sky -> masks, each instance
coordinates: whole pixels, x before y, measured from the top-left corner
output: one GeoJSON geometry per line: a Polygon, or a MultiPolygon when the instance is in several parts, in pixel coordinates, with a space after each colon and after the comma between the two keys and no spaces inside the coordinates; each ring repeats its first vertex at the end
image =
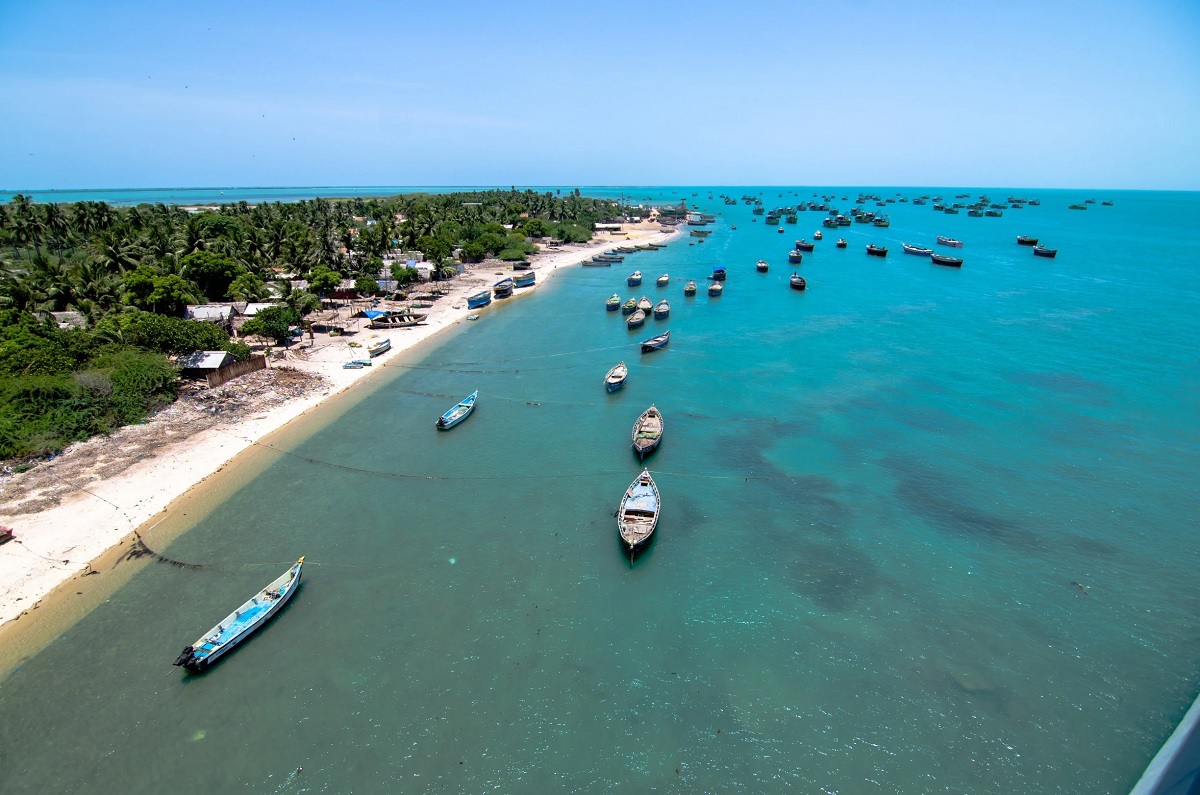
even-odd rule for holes
{"type": "Polygon", "coordinates": [[[0,189],[216,186],[416,185],[769,185],[983,186],[1200,190],[1200,0],[982,2],[926,0],[641,3],[493,2],[225,2],[189,3],[0,1],[0,189]]]}

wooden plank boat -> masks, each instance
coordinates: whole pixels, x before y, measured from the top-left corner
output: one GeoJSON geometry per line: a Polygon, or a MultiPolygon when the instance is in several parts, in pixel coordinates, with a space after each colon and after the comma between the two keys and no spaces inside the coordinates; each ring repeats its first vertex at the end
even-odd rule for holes
{"type": "Polygon", "coordinates": [[[823,232],[819,229],[814,232],[814,240],[823,240],[823,232]]]}
{"type": "Polygon", "coordinates": [[[605,378],[605,386],[607,393],[615,392],[623,387],[628,377],[628,366],[622,361],[616,366],[609,370],[605,378]]]}
{"type": "Polygon", "coordinates": [[[1033,248],[1033,252],[1035,256],[1050,258],[1055,258],[1057,254],[1057,249],[1052,249],[1038,245],[1033,248]]]}
{"type": "Polygon", "coordinates": [[[369,344],[366,349],[369,357],[374,357],[386,352],[391,348],[390,338],[386,338],[382,340],[375,341],[369,344]]]}
{"type": "Polygon", "coordinates": [[[627,284],[630,286],[637,286],[641,284],[642,280],[642,273],[639,271],[635,271],[627,277],[627,284]]]}
{"type": "Polygon", "coordinates": [[[536,272],[528,272],[513,277],[514,288],[524,288],[536,285],[536,272]]]}
{"type": "Polygon", "coordinates": [[[668,301],[664,299],[655,306],[653,310],[653,317],[656,319],[665,319],[669,316],[670,310],[670,306],[668,301]]]}
{"type": "Polygon", "coordinates": [[[633,314],[626,319],[627,327],[631,329],[639,327],[643,325],[646,319],[646,312],[639,307],[633,314]]]}
{"type": "Polygon", "coordinates": [[[632,297],[622,304],[621,309],[623,315],[629,315],[637,311],[637,300],[632,297]]]}
{"type": "Polygon", "coordinates": [[[637,305],[638,309],[646,313],[651,313],[654,304],[646,296],[642,296],[638,301],[637,305]]]}
{"type": "Polygon", "coordinates": [[[1034,246],[1038,246],[1038,238],[1022,235],[1018,235],[1016,240],[1019,245],[1034,246]]]}
{"type": "Polygon", "coordinates": [[[197,672],[205,670],[256,630],[262,626],[292,598],[300,583],[304,556],[281,575],[190,645],[184,648],[173,664],[197,672]]]}
{"type": "Polygon", "coordinates": [[[489,305],[492,300],[492,294],[490,290],[485,290],[474,294],[467,297],[467,308],[474,309],[489,305]]]}
{"type": "Polygon", "coordinates": [[[512,278],[506,278],[496,282],[492,287],[495,298],[506,298],[512,295],[514,287],[514,283],[512,278]]]}
{"type": "Polygon", "coordinates": [[[802,252],[813,252],[815,249],[815,243],[811,243],[806,240],[799,240],[795,242],[795,250],[802,252]]]}
{"type": "Polygon", "coordinates": [[[611,267],[612,263],[611,261],[599,260],[593,257],[592,259],[583,261],[581,265],[585,267],[611,267]]]}
{"type": "Polygon", "coordinates": [[[940,245],[950,247],[959,248],[963,247],[962,241],[952,238],[942,236],[938,236],[936,240],[937,244],[940,245]]]}
{"type": "Polygon", "coordinates": [[[478,390],[477,390],[442,415],[437,421],[435,425],[439,430],[447,430],[462,422],[466,417],[470,415],[476,404],[478,397],[478,390]]]}
{"type": "Polygon", "coordinates": [[[694,296],[697,292],[697,287],[695,281],[689,281],[684,288],[684,292],[685,296],[694,296]]]}
{"type": "Polygon", "coordinates": [[[931,256],[933,252],[932,249],[924,248],[905,243],[902,243],[902,247],[905,254],[920,256],[931,256]]]}
{"type": "Polygon", "coordinates": [[[658,287],[664,287],[668,285],[670,279],[669,274],[664,274],[656,279],[656,283],[658,287]]]}
{"type": "Polygon", "coordinates": [[[794,249],[788,253],[788,260],[789,264],[799,264],[802,262],[803,256],[802,252],[798,249],[794,249]]]}
{"type": "Polygon", "coordinates": [[[645,547],[655,532],[660,512],[660,496],[656,485],[647,469],[643,471],[626,491],[620,503],[617,514],[619,535],[632,563],[636,552],[645,547]]]}
{"type": "Polygon", "coordinates": [[[618,294],[614,294],[607,299],[605,303],[606,311],[617,311],[621,306],[621,301],[618,294]]]}
{"type": "Polygon", "coordinates": [[[515,271],[530,270],[532,267],[532,263],[528,260],[521,260],[517,261],[514,261],[511,268],[515,271]]]}
{"type": "Polygon", "coordinates": [[[641,341],[641,352],[645,353],[660,349],[664,347],[669,343],[670,335],[670,331],[668,330],[661,334],[645,340],[641,341]]]}
{"type": "Polygon", "coordinates": [[[708,286],[708,295],[712,297],[719,297],[723,291],[723,285],[719,282],[714,282],[708,286]]]}
{"type": "Polygon", "coordinates": [[[836,242],[836,248],[843,249],[847,248],[847,242],[844,238],[839,238],[836,242]]]}
{"type": "Polygon", "coordinates": [[[793,273],[789,280],[790,288],[802,291],[806,290],[806,280],[797,273],[793,273]]]}
{"type": "Polygon", "coordinates": [[[872,244],[868,244],[866,248],[868,255],[882,257],[886,257],[888,248],[876,246],[872,244]]]}
{"type": "Polygon", "coordinates": [[[395,312],[372,319],[369,324],[370,328],[379,330],[406,328],[427,322],[427,315],[422,313],[406,312],[395,312]]]}
{"type": "Polygon", "coordinates": [[[636,419],[632,430],[631,441],[633,449],[640,461],[655,451],[661,442],[664,428],[663,418],[656,406],[652,405],[636,419]]]}
{"type": "Polygon", "coordinates": [[[960,258],[952,257],[935,253],[931,253],[930,257],[933,264],[955,267],[961,267],[964,261],[960,258]]]}

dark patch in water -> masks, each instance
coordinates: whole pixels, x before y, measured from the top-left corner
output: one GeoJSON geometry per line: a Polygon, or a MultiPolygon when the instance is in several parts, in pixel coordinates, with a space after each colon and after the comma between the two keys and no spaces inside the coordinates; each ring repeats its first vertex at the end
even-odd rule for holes
{"type": "Polygon", "coordinates": [[[1011,374],[1007,377],[1012,382],[1036,387],[1074,401],[1095,405],[1106,405],[1110,402],[1108,398],[1110,390],[1107,386],[1073,373],[1061,371],[1043,372],[1026,371],[1011,374]]]}
{"type": "Polygon", "coordinates": [[[796,557],[787,567],[789,583],[796,592],[811,600],[828,612],[845,612],[873,594],[884,584],[878,568],[867,554],[848,543],[836,542],[831,544],[819,543],[802,544],[796,548],[796,557]]]}
{"type": "Polygon", "coordinates": [[[990,539],[1026,549],[1041,547],[1041,541],[1035,534],[1009,519],[988,512],[969,503],[961,494],[965,489],[953,479],[915,461],[889,455],[881,464],[899,481],[894,493],[912,511],[940,529],[967,537],[990,539]]]}

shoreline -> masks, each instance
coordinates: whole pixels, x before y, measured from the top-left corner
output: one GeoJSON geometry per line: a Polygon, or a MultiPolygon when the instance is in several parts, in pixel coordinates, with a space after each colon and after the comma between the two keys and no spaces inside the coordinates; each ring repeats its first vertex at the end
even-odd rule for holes
{"type": "MultiPolygon", "coordinates": [[[[359,342],[376,337],[391,338],[392,348],[372,360],[379,365],[355,370],[341,367],[354,353],[345,338],[316,334],[289,349],[271,367],[277,374],[292,369],[321,377],[315,387],[273,405],[251,404],[246,416],[234,416],[189,433],[187,419],[172,413],[180,401],[141,425],[124,427],[111,436],[76,443],[52,460],[0,481],[0,524],[14,528],[17,540],[0,547],[0,635],[5,653],[22,647],[11,638],[18,623],[22,633],[40,621],[20,619],[39,609],[46,598],[81,577],[109,573],[124,558],[138,531],[144,535],[175,514],[172,505],[183,498],[195,498],[200,486],[267,437],[363,383],[397,357],[420,349],[421,344],[463,321],[468,314],[493,311],[496,304],[477,310],[467,310],[465,297],[513,273],[507,264],[484,262],[447,283],[428,283],[448,289],[429,310],[426,324],[387,332],[365,329],[353,335],[359,342]],[[154,446],[108,475],[101,466],[80,476],[67,469],[70,465],[101,458],[106,447],[154,439],[166,435],[163,446],[154,446]],[[52,497],[53,505],[39,510],[38,498],[21,488],[34,472],[41,478],[69,483],[70,487],[52,497]],[[54,478],[58,469],[77,475],[54,478]],[[16,513],[23,504],[35,506],[16,513]]],[[[541,285],[560,268],[577,264],[597,253],[627,243],[667,242],[679,236],[681,231],[663,232],[657,223],[623,224],[621,233],[598,232],[591,243],[537,253],[530,261],[541,285]]],[[[536,292],[536,287],[515,292],[514,296],[536,292]]],[[[83,612],[69,609],[71,622],[83,612]]],[[[225,385],[236,388],[241,378],[225,385]]]]}

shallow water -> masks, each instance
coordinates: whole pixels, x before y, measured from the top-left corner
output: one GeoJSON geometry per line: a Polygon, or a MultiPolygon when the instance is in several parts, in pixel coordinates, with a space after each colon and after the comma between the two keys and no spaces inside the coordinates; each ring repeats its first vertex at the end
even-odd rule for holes
{"type": "MultiPolygon", "coordinates": [[[[200,571],[153,564],[0,685],[0,792],[162,791],[184,785],[255,791],[477,791],[1126,792],[1189,704],[1200,681],[1200,579],[1193,531],[1198,505],[1200,286],[1191,253],[1200,242],[1200,195],[1113,192],[1114,206],[1067,211],[1084,192],[1023,192],[1044,204],[980,220],[891,203],[892,227],[831,229],[800,267],[809,291],[788,290],[787,250],[819,226],[820,213],[806,212],[782,235],[697,189],[638,189],[640,194],[687,198],[721,217],[709,242],[632,255],[614,268],[569,268],[530,297],[481,311],[483,317],[391,373],[319,433],[283,444],[273,463],[169,546],[170,557],[212,564],[200,571]],[[168,665],[182,646],[302,555],[308,559],[300,591],[276,620],[205,675],[188,677],[168,665]],[[618,544],[613,510],[640,468],[628,445],[633,419],[652,402],[665,413],[665,441],[649,462],[665,502],[657,540],[631,569],[618,544]],[[611,293],[670,297],[672,317],[632,332],[602,304],[611,293]],[[901,254],[900,241],[931,245],[937,233],[964,239],[962,271],[901,254]],[[716,263],[730,268],[724,296],[683,298],[687,277],[702,282],[716,263]],[[478,410],[450,433],[434,431],[436,416],[477,388],[478,410]],[[1014,244],[1017,233],[1036,234],[1061,253],[1047,261],[1014,244]],[[632,369],[626,389],[607,396],[602,376],[622,358],[632,369]],[[671,346],[643,357],[636,341],[669,326],[671,346]],[[865,256],[868,241],[891,248],[885,260],[865,256]],[[643,287],[626,288],[625,274],[643,270],[643,287]]],[[[734,197],[761,190],[768,207],[811,198],[812,189],[721,188],[734,197]]]]}

